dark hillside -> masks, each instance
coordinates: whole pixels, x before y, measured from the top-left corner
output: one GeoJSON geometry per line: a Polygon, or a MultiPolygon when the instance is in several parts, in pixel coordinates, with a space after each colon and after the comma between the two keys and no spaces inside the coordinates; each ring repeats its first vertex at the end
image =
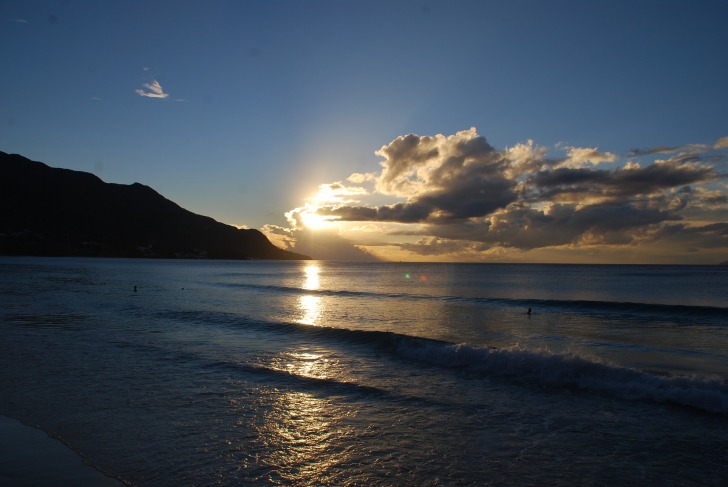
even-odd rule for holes
{"type": "Polygon", "coordinates": [[[307,259],[308,257],[276,248],[259,230],[243,230],[188,211],[162,196],[151,188],[138,183],[130,185],[110,184],[89,173],[51,167],[20,156],[0,152],[0,255],[32,255],[79,256],[187,258],[240,259],[307,259]]]}

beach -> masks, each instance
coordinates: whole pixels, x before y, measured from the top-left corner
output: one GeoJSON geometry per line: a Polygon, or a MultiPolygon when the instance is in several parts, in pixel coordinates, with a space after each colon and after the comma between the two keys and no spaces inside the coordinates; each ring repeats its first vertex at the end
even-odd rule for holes
{"type": "Polygon", "coordinates": [[[0,485],[7,487],[55,487],[59,485],[71,485],[79,487],[122,487],[123,483],[109,477],[92,467],[84,464],[80,456],[61,442],[50,437],[43,431],[23,424],[14,419],[0,415],[0,485]]]}

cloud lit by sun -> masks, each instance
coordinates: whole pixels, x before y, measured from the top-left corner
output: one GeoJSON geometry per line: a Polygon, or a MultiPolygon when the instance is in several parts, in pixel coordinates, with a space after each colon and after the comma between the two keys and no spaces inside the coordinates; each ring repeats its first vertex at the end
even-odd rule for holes
{"type": "MultiPolygon", "coordinates": [[[[325,215],[318,212],[322,208],[359,203],[358,197],[367,195],[369,191],[359,186],[349,186],[341,182],[320,184],[317,192],[306,200],[304,206],[289,211],[285,215],[292,228],[316,230],[326,229],[339,220],[338,216],[325,215]]],[[[363,175],[356,175],[357,181],[363,181],[363,175]]]]}
{"type": "Polygon", "coordinates": [[[331,222],[328,218],[323,216],[316,213],[316,208],[306,209],[300,214],[300,220],[304,227],[313,230],[319,230],[327,227],[331,222]]]}
{"type": "MultiPolygon", "coordinates": [[[[460,261],[532,258],[542,261],[560,261],[567,254],[572,258],[580,253],[598,253],[606,263],[613,255],[657,262],[657,251],[669,247],[672,255],[726,248],[726,195],[724,189],[725,137],[713,145],[704,144],[641,149],[622,156],[593,147],[556,146],[556,155],[532,141],[499,151],[473,128],[451,135],[420,136],[412,134],[400,136],[374,153],[384,158],[379,173],[353,174],[345,180],[321,185],[301,206],[286,213],[290,228],[268,226],[265,233],[288,248],[304,253],[320,253],[325,245],[335,245],[337,258],[374,257],[387,260],[456,260],[460,261]],[[661,159],[651,159],[651,154],[660,154],[661,159]]],[[[719,249],[710,258],[719,259],[719,249]]]]}

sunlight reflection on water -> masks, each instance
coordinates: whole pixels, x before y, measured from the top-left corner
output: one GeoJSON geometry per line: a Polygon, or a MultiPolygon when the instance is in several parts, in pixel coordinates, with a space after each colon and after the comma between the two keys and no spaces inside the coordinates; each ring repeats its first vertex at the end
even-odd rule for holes
{"type": "Polygon", "coordinates": [[[320,269],[317,263],[309,263],[304,270],[305,276],[305,280],[302,287],[307,290],[318,290],[320,285],[319,275],[320,269]]]}
{"type": "MultiPolygon", "coordinates": [[[[304,295],[299,297],[298,306],[301,316],[297,323],[309,325],[320,325],[320,319],[322,315],[322,297],[313,295],[304,295]]],[[[309,263],[304,269],[305,276],[302,288],[306,290],[315,291],[319,289],[320,285],[320,281],[319,277],[320,269],[317,263],[309,263]]]]}
{"type": "Polygon", "coordinates": [[[264,423],[259,430],[259,435],[265,444],[277,446],[264,461],[272,470],[270,475],[290,484],[301,484],[314,479],[326,479],[332,466],[341,463],[346,457],[346,451],[336,447],[337,441],[348,434],[340,423],[342,415],[338,408],[329,401],[310,393],[300,392],[282,392],[270,412],[266,415],[264,423]]]}
{"type": "Polygon", "coordinates": [[[284,358],[289,360],[284,366],[290,373],[307,377],[326,377],[326,364],[328,360],[324,358],[322,354],[315,353],[296,351],[286,354],[284,358]]]}
{"type": "MultiPolygon", "coordinates": [[[[262,423],[258,429],[259,437],[270,453],[262,461],[269,469],[268,480],[274,483],[281,482],[288,485],[308,485],[312,479],[325,483],[326,479],[334,480],[331,476],[337,466],[348,461],[351,451],[341,446],[341,442],[354,434],[351,425],[346,425],[346,418],[353,413],[342,402],[336,401],[330,396],[323,396],[314,392],[287,390],[277,390],[262,423]]],[[[331,375],[330,366],[335,365],[326,358],[326,354],[305,348],[281,354],[277,368],[297,377],[324,379],[331,375]]]]}
{"type": "Polygon", "coordinates": [[[322,298],[318,296],[306,295],[299,297],[299,309],[302,315],[298,322],[298,323],[317,326],[319,323],[322,313],[322,298]]]}

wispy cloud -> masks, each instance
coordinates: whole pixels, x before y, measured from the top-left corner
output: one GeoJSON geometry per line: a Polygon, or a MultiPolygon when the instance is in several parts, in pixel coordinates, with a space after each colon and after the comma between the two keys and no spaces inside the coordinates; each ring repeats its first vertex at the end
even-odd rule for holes
{"type": "Polygon", "coordinates": [[[714,145],[714,148],[717,149],[724,148],[728,148],[728,136],[720,138],[714,145]]]}
{"type": "Polygon", "coordinates": [[[165,93],[161,85],[157,80],[154,80],[150,83],[144,83],[143,85],[144,89],[138,89],[134,91],[138,94],[143,97],[156,98],[162,99],[167,98],[170,94],[165,93]]]}
{"type": "Polygon", "coordinates": [[[721,138],[714,144],[696,144],[635,150],[628,157],[668,154],[670,158],[638,163],[592,148],[558,146],[564,157],[548,157],[546,150],[530,141],[504,150],[495,149],[473,128],[452,135],[421,136],[413,134],[401,136],[375,152],[383,158],[379,173],[353,174],[347,181],[320,185],[318,194],[307,201],[305,206],[292,210],[286,214],[294,231],[307,229],[306,223],[324,221],[397,227],[388,234],[409,237],[389,245],[414,255],[439,256],[487,255],[509,249],[520,252],[549,248],[628,248],[690,244],[691,248],[728,249],[728,193],[722,183],[728,177],[714,166],[725,161],[725,155],[705,154],[713,150],[728,147],[728,137],[721,138]],[[371,204],[375,199],[393,198],[389,204],[371,204]],[[690,214],[701,214],[701,220],[691,221],[690,214]]]}
{"type": "Polygon", "coordinates": [[[22,24],[26,24],[29,22],[25,19],[17,18],[12,18],[7,20],[14,23],[22,24]]]}
{"type": "Polygon", "coordinates": [[[699,153],[704,152],[710,148],[708,145],[702,144],[686,144],[688,145],[674,146],[663,146],[654,148],[638,149],[638,148],[630,150],[629,156],[633,157],[637,157],[658,154],[669,154],[679,152],[684,152],[699,153]]]}

